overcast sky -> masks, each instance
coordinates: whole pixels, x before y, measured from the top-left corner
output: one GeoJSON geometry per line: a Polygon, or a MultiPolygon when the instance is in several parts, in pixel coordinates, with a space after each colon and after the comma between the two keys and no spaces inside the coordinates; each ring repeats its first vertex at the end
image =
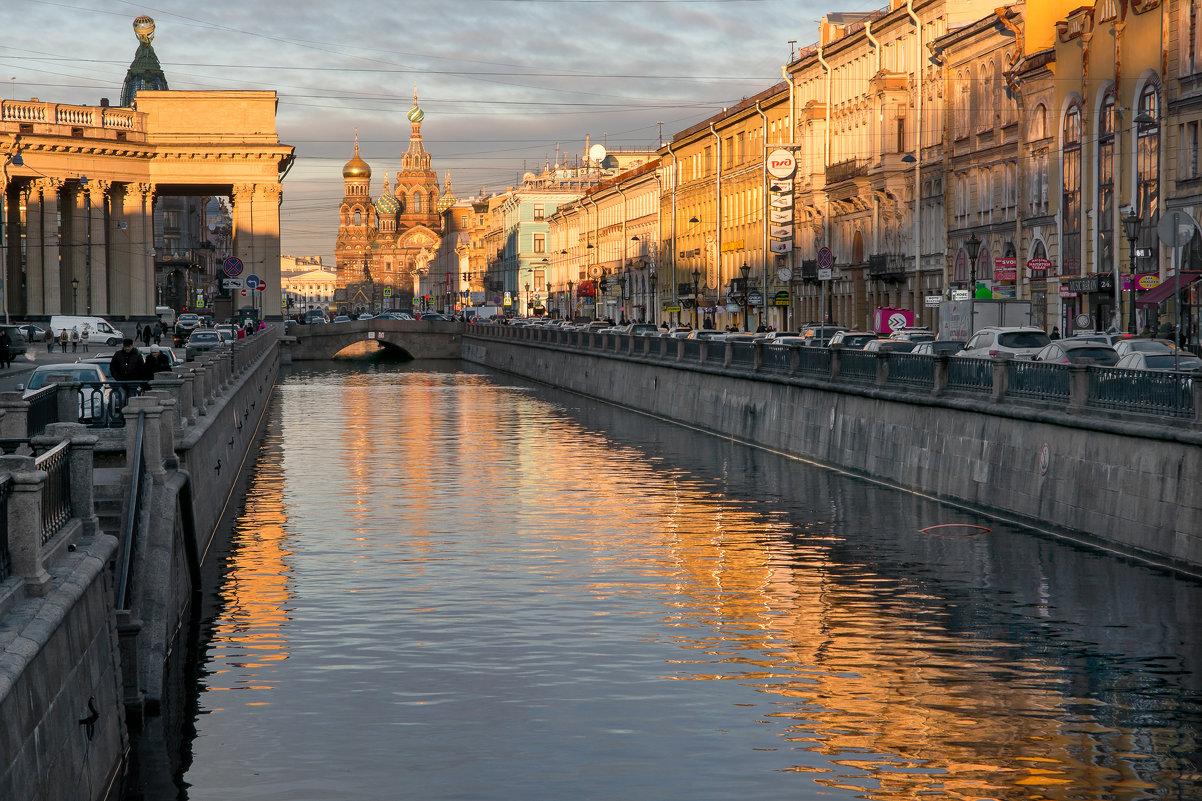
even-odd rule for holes
{"type": "Polygon", "coordinates": [[[341,166],[350,158],[355,127],[359,130],[362,156],[373,166],[372,193],[378,195],[385,173],[396,173],[411,130],[406,119],[416,84],[424,114],[423,137],[441,184],[448,172],[460,198],[512,186],[525,169],[537,171],[546,161],[570,161],[583,152],[586,135],[613,148],[655,146],[659,120],[666,137],[780,80],[780,66],[788,61],[791,38],[804,45],[816,40],[818,18],[830,10],[868,10],[882,4],[771,0],[460,0],[456,2],[364,2],[223,0],[161,0],[152,7],[118,0],[41,1],[0,0],[0,76],[4,97],[95,105],[105,96],[118,103],[125,72],[137,47],[132,20],[143,12],[156,20],[154,47],[172,89],[273,89],[281,96],[278,118],[280,140],[296,147],[297,161],[284,183],[283,252],[294,255],[320,255],[331,265],[342,189],[341,166]]]}

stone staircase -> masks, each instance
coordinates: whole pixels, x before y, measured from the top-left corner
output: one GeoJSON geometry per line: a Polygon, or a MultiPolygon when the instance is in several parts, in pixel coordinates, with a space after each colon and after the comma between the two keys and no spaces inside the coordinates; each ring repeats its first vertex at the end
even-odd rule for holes
{"type": "Polygon", "coordinates": [[[123,470],[119,468],[101,468],[94,470],[94,509],[99,522],[100,529],[105,533],[120,539],[124,511],[127,500],[127,487],[122,483],[121,476],[123,470]]]}

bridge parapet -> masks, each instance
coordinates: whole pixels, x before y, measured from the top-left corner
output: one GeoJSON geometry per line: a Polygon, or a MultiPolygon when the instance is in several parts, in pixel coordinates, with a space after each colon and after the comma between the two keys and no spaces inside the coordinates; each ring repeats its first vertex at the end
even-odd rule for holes
{"type": "Polygon", "coordinates": [[[285,360],[301,361],[312,360],[329,360],[348,347],[362,343],[374,344],[383,350],[403,358],[422,359],[460,359],[465,324],[456,322],[430,321],[411,321],[372,319],[329,324],[294,325],[284,343],[285,360]]]}

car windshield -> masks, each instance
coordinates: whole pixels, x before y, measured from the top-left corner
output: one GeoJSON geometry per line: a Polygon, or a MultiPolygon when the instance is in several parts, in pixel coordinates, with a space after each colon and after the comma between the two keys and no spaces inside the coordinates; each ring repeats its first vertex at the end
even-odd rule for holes
{"type": "Polygon", "coordinates": [[[937,354],[949,353],[953,353],[963,349],[965,343],[953,341],[936,341],[931,344],[932,351],[937,354]]]}
{"type": "Polygon", "coordinates": [[[1005,347],[1014,348],[1041,348],[1050,343],[1050,338],[1044,332],[1030,331],[1022,331],[1018,332],[1005,332],[998,335],[998,344],[1005,347]]]}
{"type": "Polygon", "coordinates": [[[861,346],[878,338],[874,335],[859,335],[857,336],[845,336],[842,340],[842,344],[848,344],[857,346],[861,346]]]}
{"type": "Polygon", "coordinates": [[[1129,341],[1125,346],[1128,352],[1142,352],[1171,353],[1172,348],[1163,343],[1150,340],[1144,341],[1129,341]]]}
{"type": "Polygon", "coordinates": [[[215,332],[200,332],[193,335],[189,340],[193,342],[214,342],[219,340],[219,335],[215,332]]]}
{"type": "Polygon", "coordinates": [[[1145,366],[1152,369],[1173,369],[1176,365],[1182,370],[1192,370],[1202,367],[1202,360],[1197,357],[1182,356],[1175,358],[1173,354],[1152,354],[1145,357],[1145,366]]]}

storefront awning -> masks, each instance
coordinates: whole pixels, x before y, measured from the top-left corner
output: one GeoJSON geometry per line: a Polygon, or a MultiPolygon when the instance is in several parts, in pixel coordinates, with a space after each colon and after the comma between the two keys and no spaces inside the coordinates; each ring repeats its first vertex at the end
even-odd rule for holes
{"type": "MultiPolygon", "coordinates": [[[[1172,296],[1177,289],[1178,280],[1174,277],[1167,278],[1154,288],[1145,292],[1136,299],[1136,305],[1145,306],[1157,306],[1172,296]]],[[[1182,272],[1180,276],[1180,288],[1184,289],[1192,283],[1202,278],[1202,273],[1196,272],[1182,272]]]]}

